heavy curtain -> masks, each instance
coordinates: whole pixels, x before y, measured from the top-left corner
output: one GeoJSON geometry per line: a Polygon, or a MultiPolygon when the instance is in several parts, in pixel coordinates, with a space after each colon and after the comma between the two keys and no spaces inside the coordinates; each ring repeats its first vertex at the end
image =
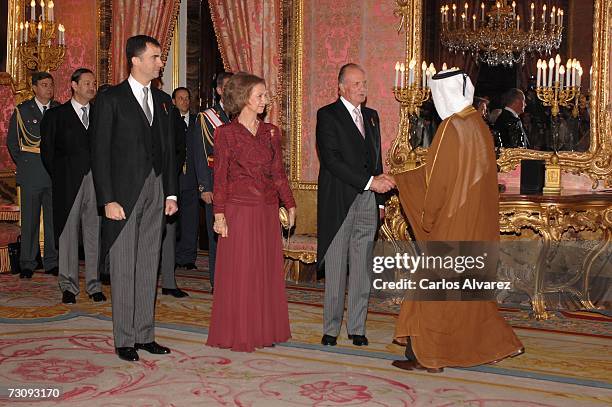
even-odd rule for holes
{"type": "Polygon", "coordinates": [[[162,57],[165,61],[169,49],[181,0],[113,0],[112,5],[113,22],[112,39],[111,73],[110,77],[113,84],[120,83],[128,76],[128,67],[125,52],[126,40],[133,35],[144,34],[156,38],[162,46],[162,57]]]}
{"type": "Polygon", "coordinates": [[[281,96],[282,24],[282,9],[280,0],[209,0],[210,8],[216,34],[224,63],[225,69],[233,72],[244,71],[263,77],[266,81],[270,102],[267,119],[272,123],[279,124],[281,96]]]}

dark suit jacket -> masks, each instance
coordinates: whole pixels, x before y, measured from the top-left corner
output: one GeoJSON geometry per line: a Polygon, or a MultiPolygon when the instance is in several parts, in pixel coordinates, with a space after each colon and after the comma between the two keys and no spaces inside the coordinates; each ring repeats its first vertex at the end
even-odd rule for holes
{"type": "Polygon", "coordinates": [[[523,127],[521,120],[513,115],[510,111],[503,109],[495,123],[494,128],[499,134],[503,148],[512,148],[521,147],[528,148],[529,144],[528,139],[523,127]]]}
{"type": "MultiPolygon", "coordinates": [[[[317,229],[318,240],[317,251],[318,267],[322,266],[327,249],[345,219],[349,209],[358,194],[362,193],[370,178],[383,172],[379,118],[375,110],[362,106],[361,110],[366,134],[365,139],[361,135],[350,114],[340,99],[320,109],[317,113],[316,140],[320,163],[318,180],[317,229]]],[[[384,205],[385,195],[375,194],[378,205],[384,205]]]]}
{"type": "Polygon", "coordinates": [[[180,129],[180,134],[177,130],[176,136],[177,148],[180,149],[180,155],[177,155],[177,162],[179,165],[179,189],[180,191],[197,189],[197,180],[194,161],[193,158],[193,141],[190,140],[193,135],[191,131],[196,121],[196,115],[189,113],[189,125],[187,125],[179,113],[180,129]]]}
{"type": "MultiPolygon", "coordinates": [[[[154,109],[154,118],[151,127],[148,122],[141,106],[134,96],[127,79],[120,84],[112,87],[97,96],[93,119],[90,125],[91,133],[92,170],[98,205],[102,206],[110,202],[118,202],[123,208],[127,218],[129,218],[147,177],[153,168],[162,179],[165,197],[177,194],[177,175],[175,133],[176,122],[173,118],[171,97],[157,88],[151,87],[154,109]],[[156,162],[160,168],[154,168],[156,162]]],[[[104,256],[121,231],[127,220],[115,221],[104,217],[102,221],[102,255],[104,256]]]]}
{"type": "MultiPolygon", "coordinates": [[[[49,175],[43,165],[39,154],[20,150],[18,136],[16,110],[11,117],[7,137],[7,146],[12,157],[16,165],[16,181],[18,185],[38,188],[51,187],[51,180],[49,175]]],[[[43,116],[33,97],[32,99],[23,102],[15,109],[19,109],[24,125],[27,130],[34,138],[39,139],[41,138],[40,124],[43,116]]],[[[51,101],[50,108],[59,106],[59,102],[51,101]]]]}
{"type": "MultiPolygon", "coordinates": [[[[90,155],[90,145],[88,133],[81,120],[75,111],[70,101],[64,104],[49,110],[45,115],[41,123],[41,133],[44,135],[41,140],[41,158],[44,165],[51,177],[53,195],[53,220],[56,246],[58,244],[60,235],[64,227],[84,176],[91,170],[90,155]]],[[[94,108],[90,107],[89,111],[92,112],[94,108]]]]}
{"type": "MultiPolygon", "coordinates": [[[[208,133],[214,141],[214,127],[202,112],[197,117],[194,125],[191,129],[191,140],[193,144],[193,151],[194,163],[197,179],[198,186],[202,191],[213,192],[213,169],[209,167],[206,156],[214,156],[214,144],[211,144],[209,138],[205,135],[208,133]],[[206,131],[203,130],[200,119],[203,120],[206,126],[206,131]]],[[[230,122],[230,119],[222,108],[220,104],[216,103],[211,109],[215,111],[220,119],[224,124],[230,122]]]]}

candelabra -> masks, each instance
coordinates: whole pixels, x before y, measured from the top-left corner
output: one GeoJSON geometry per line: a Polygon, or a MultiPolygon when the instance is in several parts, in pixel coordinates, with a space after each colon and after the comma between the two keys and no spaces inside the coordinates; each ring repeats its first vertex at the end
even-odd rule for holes
{"type": "Polygon", "coordinates": [[[566,66],[561,65],[561,59],[558,54],[555,59],[550,59],[548,63],[544,60],[538,60],[537,65],[536,95],[542,101],[544,106],[551,106],[551,126],[554,152],[546,168],[545,184],[543,192],[547,194],[559,194],[561,190],[561,168],[557,153],[558,149],[559,129],[560,125],[558,116],[560,111],[560,106],[569,107],[571,100],[575,101],[572,113],[574,117],[578,117],[578,102],[583,71],[579,61],[575,59],[568,59],[566,66]]]}
{"type": "Polygon", "coordinates": [[[506,0],[496,2],[496,6],[486,13],[484,1],[480,3],[480,10],[470,10],[466,2],[462,10],[456,4],[442,6],[440,10],[442,23],[441,38],[442,45],[453,52],[469,53],[478,61],[491,65],[511,66],[516,63],[525,63],[525,53],[549,53],[554,49],[558,49],[561,43],[563,26],[564,12],[561,8],[552,7],[549,20],[547,20],[547,7],[545,3],[542,8],[541,18],[536,18],[535,4],[531,2],[530,15],[530,20],[523,19],[524,31],[521,27],[521,17],[517,12],[516,1],[510,6],[506,0]],[[470,19],[469,12],[473,13],[470,19]]]}
{"type": "Polygon", "coordinates": [[[63,25],[56,23],[54,13],[55,5],[53,0],[49,0],[47,4],[42,0],[38,4],[33,0],[29,3],[29,7],[24,5],[23,9],[18,15],[18,23],[15,28],[14,36],[16,43],[15,49],[18,62],[14,88],[16,92],[24,98],[29,96],[30,90],[28,78],[33,71],[56,71],[63,61],[66,49],[65,42],[65,29],[63,25]]]}

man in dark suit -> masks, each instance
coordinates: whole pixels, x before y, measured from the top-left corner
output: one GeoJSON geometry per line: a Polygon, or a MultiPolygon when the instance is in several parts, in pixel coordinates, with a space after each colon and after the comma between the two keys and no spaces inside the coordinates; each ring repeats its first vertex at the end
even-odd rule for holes
{"type": "Polygon", "coordinates": [[[223,90],[225,85],[233,74],[229,72],[222,72],[217,74],[215,90],[219,98],[216,104],[198,115],[196,122],[192,129],[191,141],[193,142],[193,151],[195,167],[200,197],[205,204],[206,221],[209,246],[209,277],[212,290],[214,292],[214,279],[216,256],[217,237],[213,229],[214,220],[213,209],[213,174],[214,152],[214,133],[215,129],[223,124],[228,123],[230,120],[223,107],[223,90]]]}
{"type": "Polygon", "coordinates": [[[92,131],[92,170],[98,205],[104,206],[104,217],[102,221],[102,255],[109,251],[112,297],[113,331],[116,352],[121,359],[135,361],[139,359],[137,350],[142,349],[155,354],[167,354],[171,351],[154,341],[154,313],[157,275],[160,254],[164,215],[171,216],[178,211],[176,199],[177,195],[174,130],[175,123],[171,117],[172,105],[170,96],[150,85],[151,81],[158,77],[162,65],[160,44],[153,37],[138,35],[127,39],[126,52],[130,73],[128,79],[98,95],[93,116],[92,131]]]}
{"type": "Polygon", "coordinates": [[[15,110],[10,120],[7,138],[7,145],[10,153],[16,165],[16,181],[20,188],[21,239],[20,272],[20,278],[31,278],[38,263],[37,258],[39,251],[39,235],[41,204],[43,209],[44,229],[44,250],[43,263],[46,274],[58,275],[58,263],[56,245],[54,239],[51,180],[41,161],[40,152],[40,141],[42,136],[40,128],[40,123],[45,113],[51,108],[60,105],[53,100],[54,90],[54,79],[48,72],[35,72],[32,76],[32,89],[35,97],[22,103],[15,110]]]}
{"type": "Polygon", "coordinates": [[[91,172],[90,149],[89,137],[87,131],[91,118],[91,107],[90,102],[95,96],[96,91],[94,74],[90,69],[79,68],[71,76],[72,98],[66,103],[47,112],[41,122],[41,131],[44,136],[41,140],[41,157],[44,165],[51,177],[53,190],[53,214],[54,236],[59,248],[59,285],[62,292],[62,302],[66,304],[74,304],[79,291],[79,225],[81,225],[86,266],[86,291],[95,302],[105,301],[107,297],[102,293],[99,277],[99,246],[100,222],[91,172]]]}
{"type": "Polygon", "coordinates": [[[367,96],[366,76],[364,71],[358,64],[348,63],[340,69],[338,80],[340,98],[335,102],[320,109],[317,113],[316,140],[320,163],[317,210],[318,240],[317,255],[318,267],[325,265],[324,333],[321,341],[323,345],[334,346],[342,324],[344,309],[347,266],[349,271],[348,311],[347,334],[355,346],[369,345],[365,333],[365,325],[371,282],[371,271],[367,267],[369,245],[373,242],[379,219],[384,217],[384,194],[394,187],[393,179],[383,173],[379,119],[376,111],[363,106],[367,96]]]}
{"type": "Polygon", "coordinates": [[[191,150],[186,141],[189,123],[195,121],[195,115],[190,115],[189,111],[190,99],[190,94],[187,88],[181,87],[174,90],[172,96],[172,101],[174,105],[173,111],[176,115],[175,139],[176,147],[177,178],[180,192],[178,197],[181,210],[175,215],[166,217],[165,230],[162,240],[162,249],[160,267],[160,271],[162,282],[162,295],[171,295],[177,298],[182,298],[188,296],[186,292],[177,287],[175,276],[175,268],[180,265],[192,269],[196,269],[198,218],[199,213],[196,181],[192,158],[191,150]],[[185,256],[189,260],[183,263],[185,256]]]}
{"type": "Polygon", "coordinates": [[[513,88],[506,92],[503,97],[504,104],[504,108],[495,122],[494,129],[499,133],[501,141],[502,147],[507,148],[529,148],[530,144],[521,120],[519,116],[524,112],[526,106],[524,93],[520,89],[513,88]]]}

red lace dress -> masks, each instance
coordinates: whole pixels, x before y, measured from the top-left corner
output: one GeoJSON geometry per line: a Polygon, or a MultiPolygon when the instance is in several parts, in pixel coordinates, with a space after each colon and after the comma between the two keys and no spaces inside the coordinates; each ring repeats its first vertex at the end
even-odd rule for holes
{"type": "Polygon", "coordinates": [[[286,208],[296,207],[283,166],[281,146],[281,134],[278,128],[270,124],[261,122],[255,137],[236,120],[215,129],[215,156],[213,201],[214,213],[224,213],[228,227],[228,237],[218,239],[214,297],[207,345],[247,352],[278,342],[283,342],[291,338],[283,272],[283,260],[279,218],[279,198],[286,208]]]}

